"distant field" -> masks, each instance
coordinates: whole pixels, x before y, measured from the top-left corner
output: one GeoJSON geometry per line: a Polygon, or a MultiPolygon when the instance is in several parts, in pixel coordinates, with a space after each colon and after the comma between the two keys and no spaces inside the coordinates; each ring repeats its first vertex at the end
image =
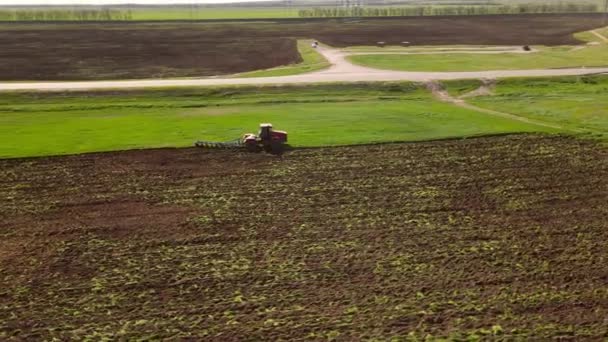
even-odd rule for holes
{"type": "Polygon", "coordinates": [[[281,6],[249,7],[228,6],[224,7],[186,6],[88,6],[19,7],[0,6],[0,22],[41,21],[143,21],[253,19],[301,18],[380,17],[459,15],[487,15],[561,13],[595,13],[601,8],[598,4],[571,0],[550,3],[512,2],[484,4],[480,2],[427,2],[381,5],[354,6],[349,8],[327,4],[304,3],[292,6],[281,6]]]}
{"type": "Polygon", "coordinates": [[[203,89],[182,90],[48,94],[0,94],[0,134],[4,142],[0,146],[0,157],[21,157],[173,146],[177,147],[190,146],[198,139],[224,141],[239,138],[243,133],[257,131],[259,123],[270,122],[290,132],[290,144],[294,146],[315,146],[360,144],[393,141],[410,141],[514,132],[546,132],[545,128],[475,112],[437,101],[422,87],[409,84],[374,85],[328,85],[324,86],[203,89]]]}
{"type": "Polygon", "coordinates": [[[259,8],[255,7],[239,8],[230,7],[224,8],[215,8],[196,8],[192,9],[184,8],[149,8],[135,9],[131,11],[132,15],[132,20],[140,21],[155,20],[194,20],[217,19],[254,19],[293,18],[298,17],[298,10],[276,7],[263,7],[259,8]]]}
{"type": "Polygon", "coordinates": [[[198,77],[245,72],[302,62],[299,52],[294,38],[262,36],[242,38],[225,31],[206,34],[205,27],[129,27],[75,26],[66,25],[44,29],[21,31],[1,30],[0,35],[0,80],[96,80],[142,78],[198,77]],[[35,59],[31,53],[36,50],[35,59]]]}
{"type": "MultiPolygon", "coordinates": [[[[434,54],[405,55],[389,54],[363,55],[350,56],[350,60],[356,64],[382,69],[412,71],[472,71],[495,70],[530,69],[562,68],[569,67],[599,67],[608,65],[608,41],[589,33],[576,35],[577,38],[597,45],[582,46],[578,47],[568,46],[551,47],[533,46],[540,51],[530,54],[516,54],[512,53],[496,54],[434,54]]],[[[605,34],[606,29],[597,31],[605,34]]]]}
{"type": "Polygon", "coordinates": [[[335,20],[337,19],[256,21],[209,23],[105,24],[1,24],[0,29],[0,80],[79,80],[213,76],[240,73],[289,65],[303,61],[296,48],[296,39],[317,39],[326,44],[338,47],[373,45],[380,41],[395,45],[407,40],[416,45],[494,44],[517,45],[523,44],[548,45],[575,44],[579,42],[572,34],[601,26],[602,15],[586,14],[582,15],[548,15],[441,17],[434,18],[335,20]],[[36,60],[32,63],[32,51],[36,51],[36,60]]]}
{"type": "Polygon", "coordinates": [[[244,19],[289,18],[298,17],[298,9],[290,9],[278,7],[196,7],[174,6],[157,6],[153,7],[135,6],[131,8],[121,7],[64,7],[24,7],[18,8],[0,7],[0,22],[23,21],[152,21],[175,20],[237,19],[244,19]]]}

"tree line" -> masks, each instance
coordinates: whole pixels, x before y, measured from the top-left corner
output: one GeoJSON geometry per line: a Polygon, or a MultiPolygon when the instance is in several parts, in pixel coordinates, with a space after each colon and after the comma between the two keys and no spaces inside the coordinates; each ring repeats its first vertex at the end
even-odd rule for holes
{"type": "Polygon", "coordinates": [[[450,15],[479,15],[502,14],[523,14],[530,13],[534,14],[551,13],[586,13],[599,11],[599,6],[595,4],[559,3],[555,4],[524,4],[513,6],[506,5],[498,6],[419,6],[397,7],[361,7],[339,8],[321,7],[309,9],[301,9],[298,13],[299,17],[306,18],[341,17],[378,17],[401,16],[427,16],[450,15]]]}
{"type": "Polygon", "coordinates": [[[42,10],[38,9],[32,10],[27,10],[0,10],[0,21],[123,21],[132,20],[132,14],[130,10],[126,11],[107,9],[94,9],[72,10],[42,10]]]}

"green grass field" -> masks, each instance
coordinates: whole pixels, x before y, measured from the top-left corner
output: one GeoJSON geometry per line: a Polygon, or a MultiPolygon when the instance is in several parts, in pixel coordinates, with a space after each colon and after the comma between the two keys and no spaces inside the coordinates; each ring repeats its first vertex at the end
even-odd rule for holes
{"type": "Polygon", "coordinates": [[[548,131],[545,128],[475,112],[437,101],[425,90],[411,84],[361,85],[330,85],[303,87],[288,87],[164,90],[121,93],[11,94],[0,94],[0,133],[3,143],[0,147],[0,157],[16,157],[37,156],[158,147],[176,147],[191,146],[196,139],[225,141],[237,138],[245,132],[256,132],[259,123],[271,122],[278,128],[290,132],[290,145],[298,146],[344,145],[394,141],[411,141],[517,132],[548,131]]]}
{"type": "Polygon", "coordinates": [[[186,20],[233,19],[269,19],[298,17],[298,8],[272,7],[204,7],[172,6],[150,7],[146,6],[126,7],[104,7],[110,12],[104,15],[104,11],[100,7],[83,8],[64,6],[56,6],[54,7],[0,7],[0,22],[23,21],[33,20],[38,21],[69,20],[79,21],[100,20],[139,21],[186,20]]]}
{"type": "MultiPolygon", "coordinates": [[[[555,123],[567,128],[581,131],[604,140],[608,140],[608,76],[592,76],[590,77],[568,77],[549,79],[515,79],[501,80],[494,91],[494,95],[484,96],[468,99],[468,102],[481,107],[514,114],[550,123],[555,123]]],[[[459,81],[447,83],[448,88],[453,94],[457,95],[476,87],[479,82],[471,81],[459,81]]]]}
{"type": "Polygon", "coordinates": [[[191,5],[167,6],[97,6],[86,7],[62,6],[44,7],[22,6],[0,6],[0,22],[27,21],[93,21],[100,20],[135,21],[192,20],[269,19],[311,17],[362,17],[414,16],[455,15],[520,14],[524,5],[524,13],[572,13],[597,12],[600,6],[578,1],[572,1],[568,3],[550,4],[545,1],[544,7],[532,4],[527,1],[517,4],[510,1],[500,6],[466,2],[460,3],[442,3],[415,5],[409,4],[365,6],[363,9],[355,8],[348,10],[339,6],[337,14],[334,5],[308,3],[304,2],[292,7],[287,7],[281,2],[273,6],[248,7],[232,6],[210,7],[191,5]]]}
{"type": "MultiPolygon", "coordinates": [[[[276,87],[203,88],[118,92],[29,94],[25,93],[0,93],[0,158],[55,155],[143,148],[191,146],[198,139],[223,141],[237,138],[245,132],[255,132],[259,123],[270,122],[290,133],[290,144],[297,147],[359,144],[396,141],[413,141],[519,132],[557,132],[551,129],[495,116],[437,101],[422,87],[407,83],[332,85],[276,87]]],[[[491,109],[562,126],[565,133],[608,140],[608,76],[589,76],[546,79],[512,79],[499,81],[493,95],[470,98],[466,101],[482,108],[491,109]]],[[[479,87],[479,81],[454,81],[445,83],[448,89],[455,97],[479,87]]]]}
{"type": "Polygon", "coordinates": [[[311,47],[312,40],[298,40],[298,50],[303,60],[301,63],[264,70],[255,71],[239,74],[238,77],[262,77],[285,76],[306,73],[321,70],[329,67],[331,64],[316,50],[311,47]]]}
{"type": "MultiPolygon", "coordinates": [[[[608,66],[608,43],[588,32],[576,35],[578,39],[598,45],[589,45],[577,47],[570,46],[548,47],[534,47],[540,51],[530,54],[517,54],[513,53],[495,54],[473,54],[457,53],[435,54],[405,55],[388,54],[368,55],[356,55],[348,58],[356,64],[382,69],[406,71],[474,71],[497,70],[538,69],[574,67],[591,67],[608,66]]],[[[605,33],[606,30],[597,30],[605,33]]]]}
{"type": "Polygon", "coordinates": [[[298,10],[279,7],[248,7],[244,8],[234,7],[213,7],[209,8],[195,8],[191,9],[187,8],[136,8],[131,10],[132,16],[132,20],[138,21],[159,20],[187,20],[191,19],[195,20],[208,19],[256,19],[289,18],[298,17],[298,10]]]}

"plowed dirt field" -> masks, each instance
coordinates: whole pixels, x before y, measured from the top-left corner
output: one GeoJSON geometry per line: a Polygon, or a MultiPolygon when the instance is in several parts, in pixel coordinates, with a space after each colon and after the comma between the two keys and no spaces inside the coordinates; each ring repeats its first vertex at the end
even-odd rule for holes
{"type": "Polygon", "coordinates": [[[259,154],[189,149],[168,149],[0,161],[0,338],[44,339],[200,337],[213,340],[342,339],[442,336],[460,337],[493,336],[532,338],[601,339],[608,337],[608,248],[608,149],[595,142],[559,137],[520,135],[422,143],[294,150],[280,158],[259,154]]]}
{"type": "Polygon", "coordinates": [[[602,26],[602,14],[560,14],[552,15],[465,16],[344,19],[302,19],[201,22],[62,24],[3,24],[0,28],[0,80],[101,80],[185,77],[196,77],[238,73],[301,62],[301,57],[297,51],[295,39],[318,39],[322,42],[337,47],[360,45],[373,45],[381,41],[391,45],[408,41],[415,45],[487,44],[492,45],[561,45],[582,43],[573,38],[572,33],[585,31],[602,26]],[[32,62],[32,51],[35,51],[35,62],[32,62]]]}

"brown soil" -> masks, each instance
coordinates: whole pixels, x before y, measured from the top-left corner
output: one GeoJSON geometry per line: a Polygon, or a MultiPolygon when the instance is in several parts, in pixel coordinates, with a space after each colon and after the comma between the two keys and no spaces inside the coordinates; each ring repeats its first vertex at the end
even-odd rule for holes
{"type": "Polygon", "coordinates": [[[461,337],[501,335],[505,339],[606,339],[608,310],[608,249],[604,248],[608,237],[608,150],[597,143],[566,138],[523,135],[437,142],[297,150],[278,158],[262,154],[186,149],[169,149],[48,158],[0,161],[0,312],[0,339],[12,336],[24,340],[134,339],[291,340],[302,338],[356,340],[414,336],[461,337]]]}
{"type": "Polygon", "coordinates": [[[380,41],[392,44],[408,41],[415,45],[469,44],[514,45],[555,45],[580,43],[572,37],[572,33],[587,30],[601,26],[601,16],[592,14],[530,15],[412,18],[393,18],[346,20],[294,20],[140,24],[22,24],[4,25],[0,31],[0,80],[78,80],[207,76],[236,73],[279,66],[302,61],[296,47],[295,38],[315,38],[325,43],[339,47],[355,45],[373,45],[380,41]]]}
{"type": "Polygon", "coordinates": [[[195,77],[235,73],[267,68],[300,62],[301,58],[297,50],[296,40],[282,37],[255,37],[241,38],[207,35],[203,29],[130,29],[126,27],[112,29],[83,27],[70,28],[60,27],[40,30],[0,31],[0,43],[3,47],[0,51],[0,80],[82,80],[183,77],[195,77]]]}

